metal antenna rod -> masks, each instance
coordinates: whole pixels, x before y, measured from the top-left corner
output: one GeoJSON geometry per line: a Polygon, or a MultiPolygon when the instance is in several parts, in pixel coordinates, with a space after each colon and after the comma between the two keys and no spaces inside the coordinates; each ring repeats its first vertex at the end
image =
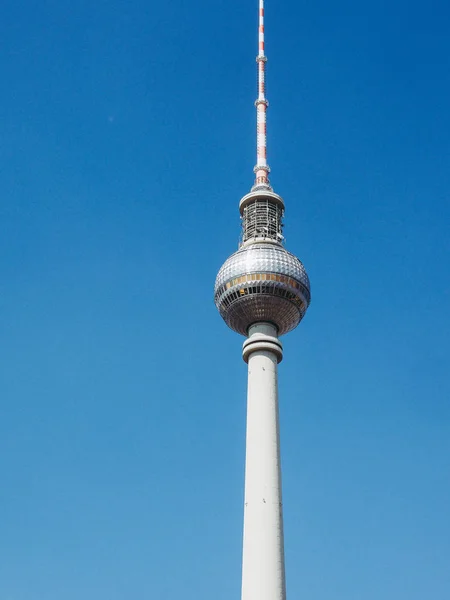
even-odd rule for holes
{"type": "Polygon", "coordinates": [[[265,54],[264,10],[264,0],[259,0],[259,52],[256,60],[258,64],[258,98],[255,103],[257,111],[257,163],[254,170],[256,176],[254,185],[252,190],[261,189],[271,189],[270,183],[268,177],[270,169],[267,163],[267,140],[266,136],[267,128],[267,112],[268,102],[265,96],[265,65],[267,61],[265,54]]]}

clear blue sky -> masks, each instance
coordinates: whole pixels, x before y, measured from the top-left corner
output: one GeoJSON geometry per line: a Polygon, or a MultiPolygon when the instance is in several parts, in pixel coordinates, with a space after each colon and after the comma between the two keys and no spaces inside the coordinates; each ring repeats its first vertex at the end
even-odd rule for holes
{"type": "MultiPolygon", "coordinates": [[[[253,180],[257,0],[123,1],[18,0],[4,2],[1,21],[0,186],[0,398],[0,600],[229,600],[239,598],[243,488],[246,369],[240,354],[242,339],[225,327],[212,302],[215,272],[237,245],[239,229],[238,202],[253,180]]],[[[280,368],[281,414],[288,596],[292,600],[447,600],[450,596],[450,408],[449,404],[450,262],[450,9],[447,2],[267,1],[269,152],[273,186],[286,199],[286,246],[303,260],[311,277],[313,300],[304,323],[284,339],[285,359],[280,368]]]]}

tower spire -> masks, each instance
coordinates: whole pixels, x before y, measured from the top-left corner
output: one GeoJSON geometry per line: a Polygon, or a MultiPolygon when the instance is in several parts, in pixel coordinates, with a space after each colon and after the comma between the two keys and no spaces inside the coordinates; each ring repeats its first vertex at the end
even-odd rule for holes
{"type": "Polygon", "coordinates": [[[255,175],[255,182],[252,191],[259,189],[265,189],[272,190],[268,176],[270,169],[267,163],[267,140],[266,136],[267,128],[267,114],[268,102],[265,96],[265,67],[267,60],[265,53],[264,7],[264,0],[259,0],[259,51],[256,59],[258,66],[258,97],[255,103],[257,112],[257,163],[254,169],[255,175]]]}

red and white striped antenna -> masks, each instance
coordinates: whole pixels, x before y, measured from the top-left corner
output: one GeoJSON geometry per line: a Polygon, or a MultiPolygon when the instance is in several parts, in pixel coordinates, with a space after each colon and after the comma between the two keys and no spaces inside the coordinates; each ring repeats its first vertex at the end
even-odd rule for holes
{"type": "Polygon", "coordinates": [[[252,190],[263,189],[267,189],[271,190],[271,188],[268,176],[270,169],[267,163],[267,114],[268,102],[265,96],[265,67],[267,60],[265,53],[264,11],[264,0],[259,0],[259,52],[256,60],[258,64],[258,98],[255,103],[257,111],[257,163],[254,170],[256,176],[254,185],[252,190]]]}

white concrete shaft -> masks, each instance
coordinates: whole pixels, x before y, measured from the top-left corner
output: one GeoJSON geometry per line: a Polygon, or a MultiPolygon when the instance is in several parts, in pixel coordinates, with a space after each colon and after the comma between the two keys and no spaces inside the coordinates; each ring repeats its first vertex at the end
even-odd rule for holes
{"type": "Polygon", "coordinates": [[[278,404],[277,365],[282,358],[282,347],[277,337],[276,327],[267,323],[259,323],[250,328],[249,337],[244,344],[243,357],[248,363],[248,394],[246,452],[242,590],[242,600],[285,600],[285,575],[279,434],[278,404]]]}

